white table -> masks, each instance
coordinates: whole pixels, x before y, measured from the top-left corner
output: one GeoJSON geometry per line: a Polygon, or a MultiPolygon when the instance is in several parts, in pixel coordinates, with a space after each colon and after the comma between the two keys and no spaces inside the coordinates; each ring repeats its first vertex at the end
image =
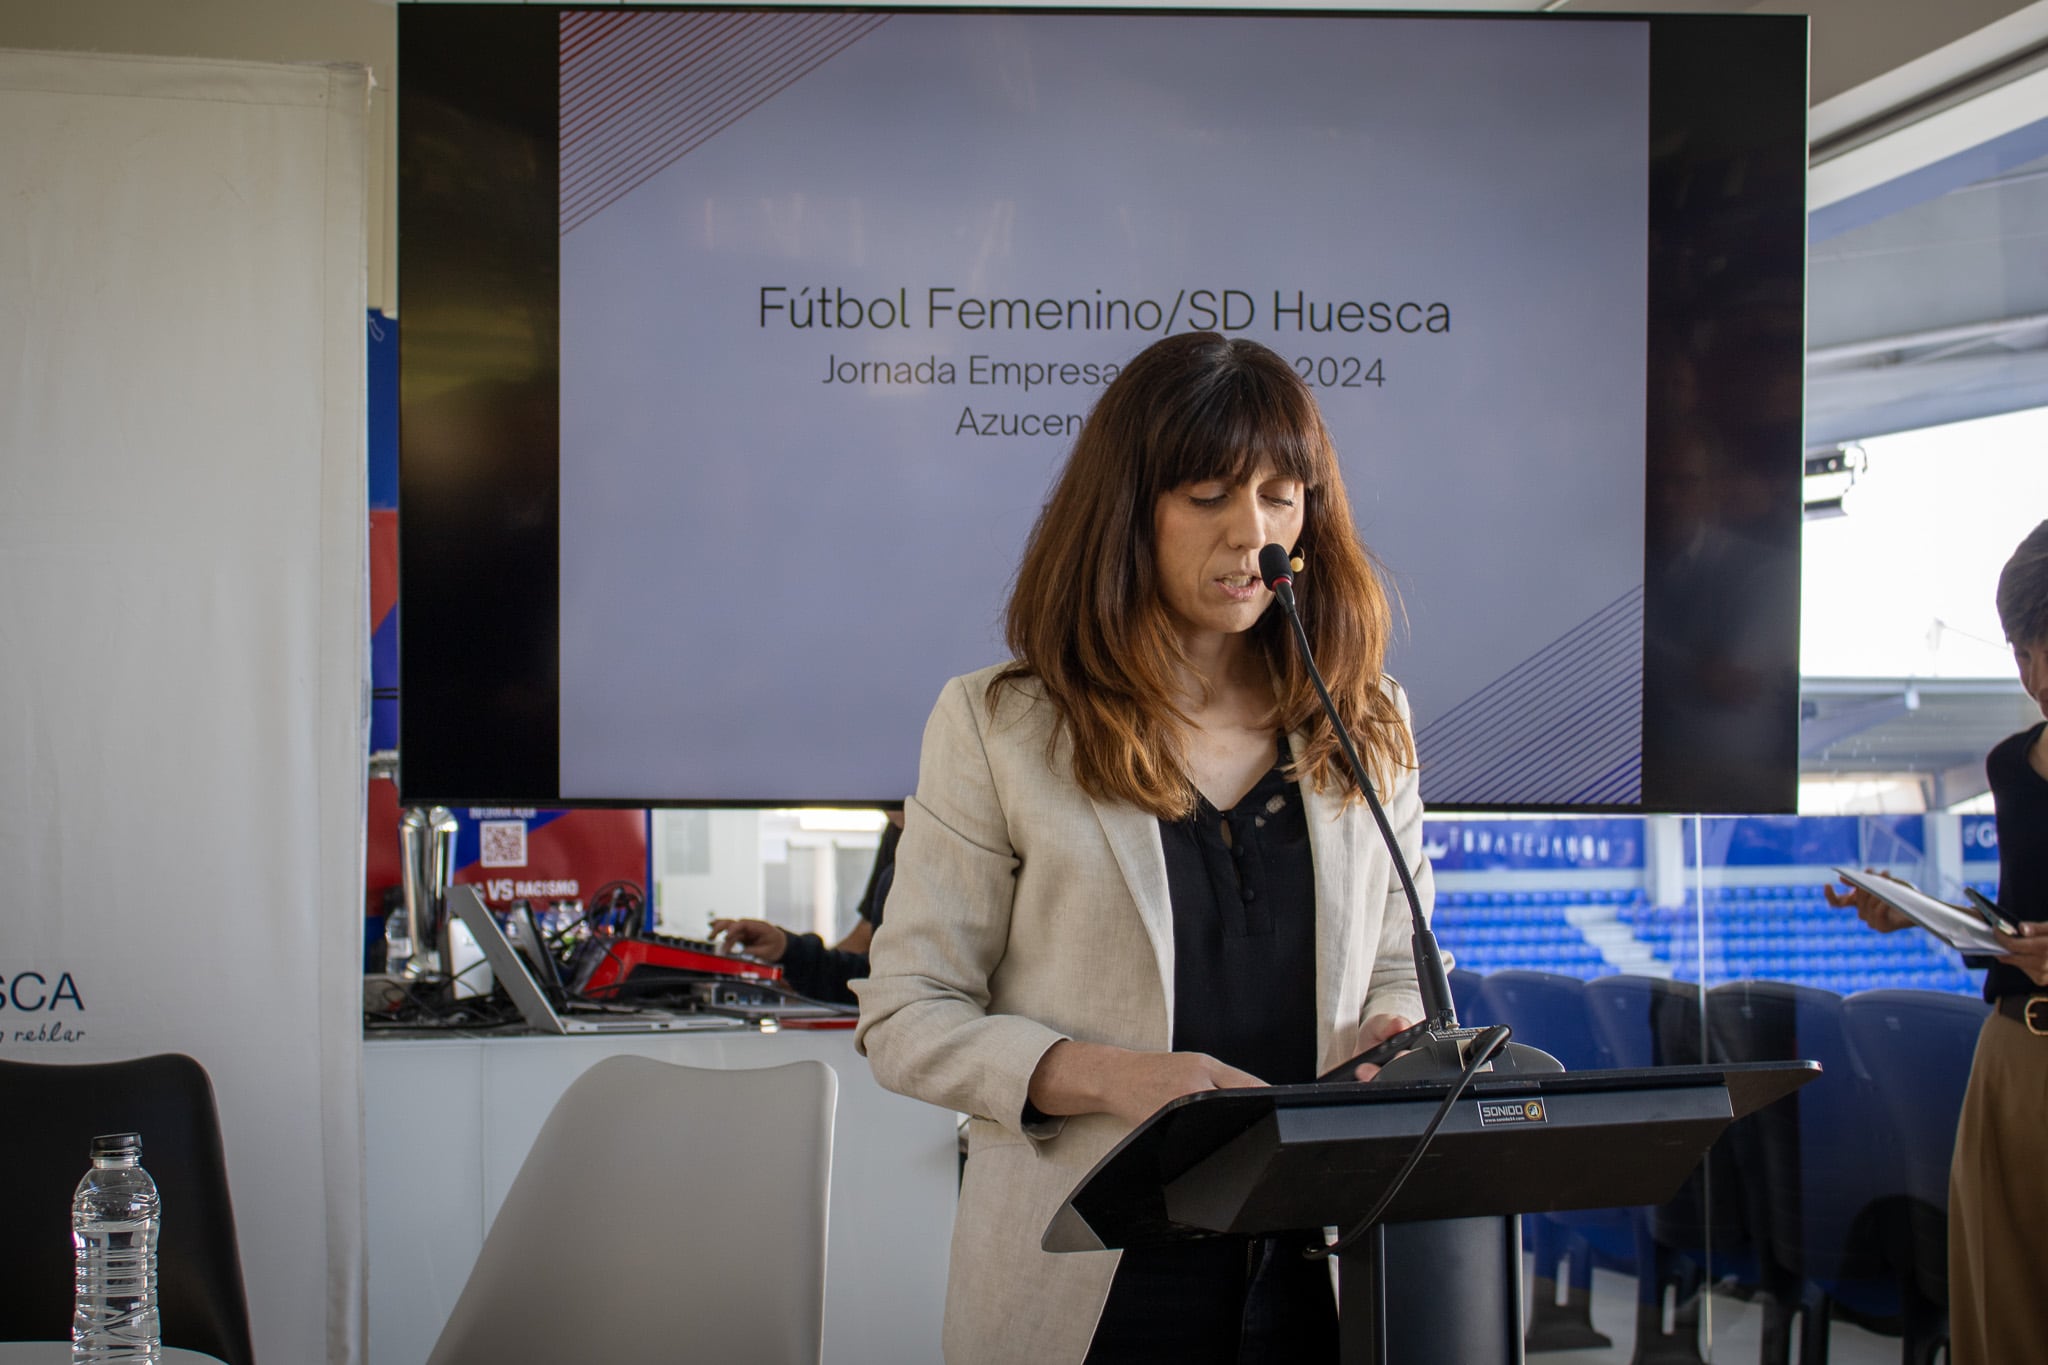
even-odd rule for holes
{"type": "MultiPolygon", "coordinates": [[[[69,1341],[56,1342],[0,1342],[0,1365],[68,1365],[71,1360],[71,1345],[69,1341]]],[[[223,1365],[216,1357],[206,1353],[174,1347],[163,1347],[161,1353],[161,1365],[223,1365]]]]}
{"type": "MultiPolygon", "coordinates": [[[[814,1058],[834,1067],[839,1085],[830,1194],[824,1327],[826,1365],[920,1365],[938,1362],[947,1256],[957,1192],[957,1136],[952,1114],[884,1091],[852,1048],[850,1031],[785,1030],[770,1036],[752,1032],[561,1037],[526,1035],[483,1039],[371,1038],[364,1045],[368,1203],[368,1365],[416,1365],[426,1359],[470,1272],[487,1229],[554,1102],[583,1071],[607,1054],[627,1053],[703,1067],[761,1067],[814,1058]]],[[[536,1267],[536,1286],[545,1287],[546,1267],[536,1267]]]]}

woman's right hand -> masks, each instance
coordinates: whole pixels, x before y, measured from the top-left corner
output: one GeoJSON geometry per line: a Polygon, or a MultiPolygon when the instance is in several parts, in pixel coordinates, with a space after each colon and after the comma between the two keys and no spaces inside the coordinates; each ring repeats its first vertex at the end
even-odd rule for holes
{"type": "Polygon", "coordinates": [[[1107,1111],[1134,1127],[1169,1102],[1184,1095],[1219,1089],[1262,1087],[1266,1082],[1199,1052],[1145,1052],[1066,1039],[1054,1044],[1041,1058],[1027,1091],[1033,1106],[1051,1117],[1107,1111]]]}
{"type": "MultiPolygon", "coordinates": [[[[1854,908],[1864,923],[1875,931],[1887,933],[1912,926],[1913,921],[1891,906],[1867,892],[1853,887],[1846,887],[1840,892],[1831,884],[1823,884],[1823,895],[1829,905],[1839,908],[1854,908]]],[[[1865,871],[1897,880],[1867,867],[1865,871]]]]}
{"type": "Polygon", "coordinates": [[[714,918],[709,922],[713,934],[721,938],[729,951],[740,952],[769,963],[779,962],[787,951],[788,937],[785,931],[772,923],[756,919],[732,919],[714,918]]]}

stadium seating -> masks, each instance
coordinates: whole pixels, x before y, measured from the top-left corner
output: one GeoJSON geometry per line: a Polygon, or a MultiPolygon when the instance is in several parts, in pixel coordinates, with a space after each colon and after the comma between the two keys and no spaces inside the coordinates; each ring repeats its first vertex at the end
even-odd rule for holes
{"type": "MultiPolygon", "coordinates": [[[[1594,1328],[1590,1317],[1591,1275],[1595,1263],[1629,1274],[1635,1273],[1638,1226],[1645,1218],[1643,1211],[1618,1208],[1547,1213],[1524,1221],[1534,1259],[1530,1317],[1524,1340],[1527,1351],[1606,1348],[1612,1341],[1594,1328]],[[1569,1278],[1561,1301],[1557,1291],[1558,1268],[1569,1260],[1569,1278]]],[[[1586,1007],[1584,982],[1570,975],[1507,969],[1485,977],[1482,989],[1492,1021],[1509,1025],[1516,1041],[1547,1051],[1572,1072],[1613,1068],[1614,1060],[1595,1037],[1586,1007]]]]}
{"type": "MultiPolygon", "coordinates": [[[[1636,1223],[1637,1307],[1636,1359],[1645,1360],[1681,1359],[1697,1355],[1699,1298],[1707,1284],[1728,1278],[1749,1286],[1757,1283],[1756,1259],[1744,1221],[1739,1175],[1728,1152],[1718,1145],[1672,1200],[1651,1210],[1636,1223]],[[1664,1326],[1667,1296],[1671,1301],[1671,1328],[1664,1326]]],[[[1707,1060],[1702,993],[1698,985],[1639,975],[1612,975],[1586,983],[1584,990],[1593,1034],[1617,1067],[1634,1068],[1698,1064],[1707,1060]]]]}
{"type": "Polygon", "coordinates": [[[1788,1360],[1794,1319],[1799,1319],[1799,1360],[1806,1365],[1825,1365],[1831,1319],[1840,1315],[1869,1328],[1906,1335],[1909,1361],[1927,1353],[1924,1339],[1939,1322],[1939,1309],[1915,1284],[1899,1147],[1875,1087],[1849,1050],[1843,1023],[1844,1001],[1833,992],[1776,981],[1745,981],[1716,986],[1705,995],[1710,1046],[1719,1057],[1734,1063],[1806,1059],[1819,1062],[1823,1074],[1798,1092],[1733,1125],[1723,1141],[1742,1176],[1747,1221],[1760,1248],[1760,1280],[1766,1292],[1763,1358],[1788,1360]]]}
{"type": "MultiPolygon", "coordinates": [[[[1947,1305],[1946,1253],[1948,1174],[1957,1122],[1977,1039],[1989,1009],[1982,1001],[1925,992],[1885,990],[1862,993],[1843,1002],[1843,1028],[1856,1064],[1870,1077],[1897,1139],[1902,1165],[1899,1177],[1908,1196],[1913,1276],[1917,1291],[1933,1304],[1947,1305]]],[[[1932,1361],[1934,1352],[1923,1329],[1924,1352],[1915,1361],[1932,1361]]]]}

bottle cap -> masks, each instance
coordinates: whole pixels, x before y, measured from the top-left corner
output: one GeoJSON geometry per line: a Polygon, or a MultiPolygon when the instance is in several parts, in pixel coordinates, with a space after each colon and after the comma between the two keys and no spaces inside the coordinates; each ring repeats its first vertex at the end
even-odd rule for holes
{"type": "Polygon", "coordinates": [[[140,1134],[130,1132],[95,1136],[91,1143],[91,1154],[94,1159],[105,1159],[129,1156],[139,1157],[141,1146],[140,1134]]]}

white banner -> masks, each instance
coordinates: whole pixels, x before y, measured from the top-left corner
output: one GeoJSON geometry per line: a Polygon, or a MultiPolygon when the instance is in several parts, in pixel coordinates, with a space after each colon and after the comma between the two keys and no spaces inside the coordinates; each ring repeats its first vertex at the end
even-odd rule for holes
{"type": "Polygon", "coordinates": [[[363,69],[0,52],[0,442],[0,865],[9,904],[0,921],[0,1057],[78,1063],[180,1050],[211,1073],[220,1108],[258,1357],[271,1361],[358,1360],[362,1341],[362,1148],[359,995],[366,692],[364,418],[364,129],[369,79],[363,69]]]}

